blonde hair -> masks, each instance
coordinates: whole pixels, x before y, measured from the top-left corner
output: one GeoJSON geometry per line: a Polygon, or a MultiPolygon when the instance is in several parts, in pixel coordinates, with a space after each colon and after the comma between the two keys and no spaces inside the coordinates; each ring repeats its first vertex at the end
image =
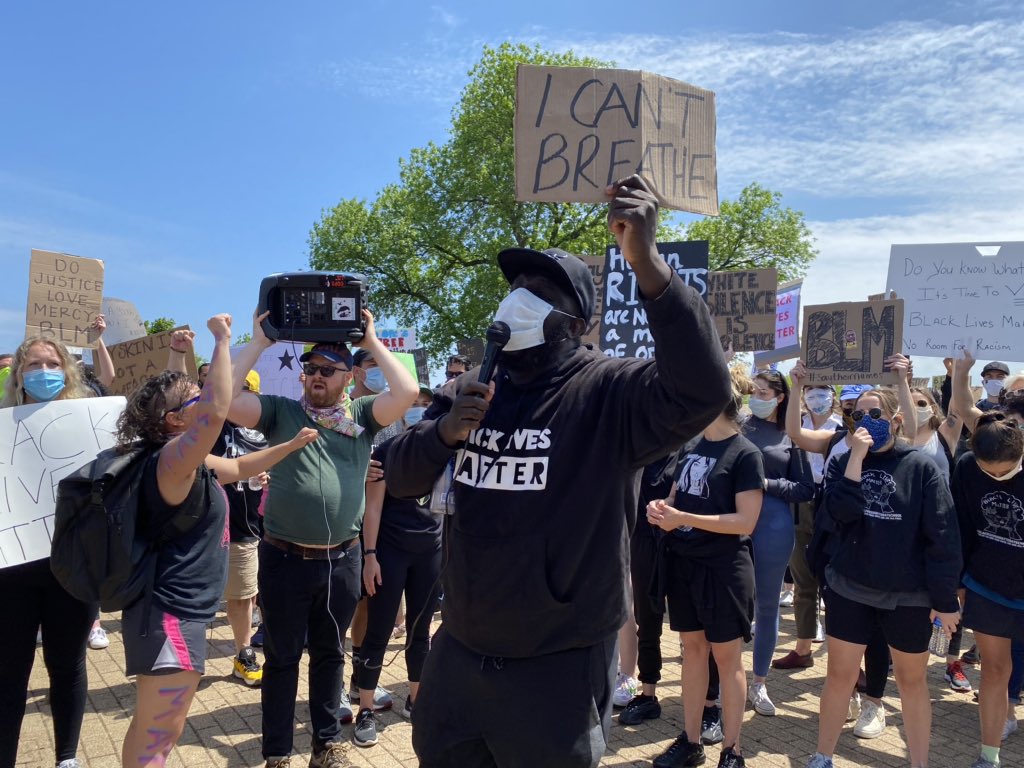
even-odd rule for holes
{"type": "Polygon", "coordinates": [[[927,423],[928,427],[933,430],[937,430],[941,426],[944,416],[941,408],[934,398],[930,391],[924,388],[912,388],[910,393],[922,397],[928,401],[933,410],[933,414],[927,423]]]}
{"type": "Polygon", "coordinates": [[[733,387],[741,396],[748,396],[754,393],[753,381],[745,367],[741,364],[735,364],[729,367],[729,371],[733,387]]]}
{"type": "Polygon", "coordinates": [[[0,408],[19,406],[26,403],[22,369],[25,364],[25,360],[31,348],[39,344],[47,345],[53,349],[60,359],[65,379],[65,387],[55,399],[74,399],[92,396],[91,392],[84,384],[78,364],[61,342],[42,336],[32,336],[24,340],[14,354],[10,368],[11,372],[4,385],[3,397],[0,401],[0,408]]]}
{"type": "Polygon", "coordinates": [[[1024,389],[1024,371],[1021,371],[1006,378],[1003,382],[1003,390],[1008,393],[1022,389],[1024,389]]]}

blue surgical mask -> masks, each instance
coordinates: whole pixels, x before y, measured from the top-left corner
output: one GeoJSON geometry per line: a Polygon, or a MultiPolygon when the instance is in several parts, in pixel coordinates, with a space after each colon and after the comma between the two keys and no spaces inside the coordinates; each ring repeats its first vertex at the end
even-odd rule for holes
{"type": "Polygon", "coordinates": [[[406,425],[410,427],[420,422],[422,419],[427,408],[421,406],[411,408],[406,411],[404,418],[406,425]]]}
{"type": "Polygon", "coordinates": [[[23,373],[23,383],[25,391],[36,401],[45,402],[51,401],[61,393],[65,386],[65,376],[63,370],[50,370],[38,369],[23,373]]]}
{"type": "Polygon", "coordinates": [[[873,440],[873,444],[869,450],[873,452],[877,451],[883,447],[889,442],[891,435],[891,424],[889,420],[883,419],[875,419],[868,415],[864,415],[860,422],[856,425],[867,430],[873,440]]]}
{"type": "Polygon", "coordinates": [[[383,371],[379,368],[373,368],[366,371],[365,379],[364,383],[367,389],[375,393],[382,393],[386,387],[387,383],[383,371]]]}
{"type": "Polygon", "coordinates": [[[777,399],[763,400],[753,397],[748,400],[748,406],[754,416],[762,419],[766,419],[774,413],[778,405],[777,399]]]}
{"type": "Polygon", "coordinates": [[[804,395],[804,399],[809,411],[813,414],[818,415],[823,415],[830,412],[833,407],[834,397],[832,392],[823,390],[813,390],[804,395]]]}

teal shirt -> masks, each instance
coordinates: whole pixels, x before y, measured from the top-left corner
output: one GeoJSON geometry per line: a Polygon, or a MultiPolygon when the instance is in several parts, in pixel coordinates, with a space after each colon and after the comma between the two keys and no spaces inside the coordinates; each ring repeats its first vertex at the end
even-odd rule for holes
{"type": "Polygon", "coordinates": [[[265,435],[270,445],[277,445],[292,439],[302,427],[316,427],[321,435],[312,444],[292,453],[270,470],[271,479],[265,507],[264,529],[270,536],[297,544],[317,546],[336,545],[358,536],[361,530],[365,503],[365,480],[374,436],[381,428],[372,415],[374,396],[358,398],[351,405],[352,419],[366,429],[359,437],[353,438],[316,425],[306,414],[298,401],[278,396],[260,395],[261,415],[255,428],[265,435]]]}

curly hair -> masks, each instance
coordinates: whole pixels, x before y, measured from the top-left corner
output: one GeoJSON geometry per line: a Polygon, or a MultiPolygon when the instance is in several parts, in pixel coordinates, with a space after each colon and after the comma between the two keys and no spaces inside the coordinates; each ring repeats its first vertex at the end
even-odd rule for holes
{"type": "Polygon", "coordinates": [[[32,347],[42,344],[50,346],[60,358],[65,380],[65,386],[56,399],[76,399],[92,396],[92,391],[83,384],[80,368],[63,343],[54,339],[43,336],[33,336],[24,340],[15,352],[10,366],[11,372],[4,385],[3,396],[0,400],[0,408],[19,406],[26,403],[23,381],[23,369],[27,355],[32,347]]]}
{"type": "Polygon", "coordinates": [[[187,373],[172,371],[165,371],[146,381],[128,397],[127,403],[117,422],[117,434],[119,447],[124,448],[139,441],[158,445],[167,442],[169,436],[165,430],[164,418],[169,408],[177,407],[191,389],[197,385],[187,373]]]}

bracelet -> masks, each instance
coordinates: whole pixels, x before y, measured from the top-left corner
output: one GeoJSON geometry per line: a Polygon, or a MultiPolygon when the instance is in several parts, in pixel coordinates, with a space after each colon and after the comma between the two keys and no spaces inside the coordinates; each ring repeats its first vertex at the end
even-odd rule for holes
{"type": "Polygon", "coordinates": [[[363,551],[363,555],[365,556],[370,555],[375,555],[378,551],[374,548],[370,549],[367,549],[363,551]]]}

